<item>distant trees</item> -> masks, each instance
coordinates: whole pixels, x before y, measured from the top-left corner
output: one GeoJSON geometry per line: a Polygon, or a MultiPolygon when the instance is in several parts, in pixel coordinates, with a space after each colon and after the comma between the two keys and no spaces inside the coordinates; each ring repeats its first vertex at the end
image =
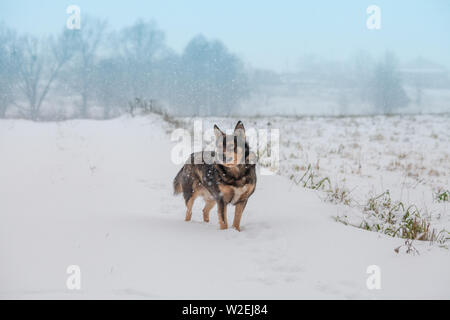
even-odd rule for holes
{"type": "MultiPolygon", "coordinates": [[[[40,110],[54,105],[65,117],[100,117],[107,118],[118,115],[127,108],[128,103],[136,100],[153,102],[160,108],[171,113],[186,115],[230,115],[238,113],[242,102],[249,97],[254,105],[269,110],[277,95],[287,100],[296,98],[301,92],[301,103],[311,97],[321,106],[326,99],[335,99],[328,104],[338,106],[338,113],[350,113],[352,107],[363,108],[366,113],[371,106],[377,112],[390,113],[409,104],[404,88],[395,55],[388,53],[376,64],[367,53],[360,52],[350,62],[326,60],[314,55],[304,56],[300,63],[298,73],[283,74],[259,70],[248,70],[238,56],[229,51],[222,42],[199,35],[190,40],[182,52],[178,53],[166,45],[164,32],[152,21],[140,20],[130,26],[116,32],[108,32],[105,21],[85,16],[80,30],[64,30],[56,37],[37,38],[29,35],[17,36],[5,27],[0,25],[0,117],[13,114],[36,120],[48,115],[40,110]],[[76,107],[68,116],[68,107],[76,107]],[[54,101],[63,102],[56,106],[54,101]]],[[[417,103],[421,102],[422,92],[417,84],[417,103]]]]}
{"type": "Polygon", "coordinates": [[[8,107],[14,102],[15,96],[15,90],[18,79],[19,53],[17,49],[17,40],[14,32],[8,29],[4,26],[0,25],[0,118],[4,118],[8,107]]]}
{"type": "Polygon", "coordinates": [[[78,30],[73,30],[74,36],[74,49],[75,51],[74,62],[68,74],[72,91],[79,94],[81,99],[79,106],[79,116],[83,118],[88,117],[88,109],[90,100],[96,97],[97,82],[99,79],[94,76],[99,72],[95,69],[98,67],[99,51],[100,46],[105,34],[106,22],[88,17],[83,19],[83,27],[78,30]]]}
{"type": "Polygon", "coordinates": [[[127,64],[121,58],[116,57],[114,58],[106,58],[99,61],[95,70],[94,77],[96,92],[95,100],[103,110],[103,118],[107,119],[120,113],[120,110],[126,108],[127,102],[133,99],[132,96],[128,90],[127,82],[129,81],[128,77],[127,64]]]}
{"type": "Polygon", "coordinates": [[[354,57],[351,67],[352,68],[351,72],[354,77],[354,85],[357,91],[357,96],[361,102],[366,103],[371,103],[371,96],[370,89],[372,85],[372,80],[374,76],[374,63],[373,59],[368,52],[364,51],[358,51],[354,57]]]}
{"type": "Polygon", "coordinates": [[[374,60],[368,52],[360,50],[347,61],[328,61],[314,55],[304,56],[300,61],[298,82],[303,85],[304,91],[309,91],[313,96],[317,91],[317,101],[321,100],[326,101],[326,95],[333,94],[337,108],[339,114],[360,113],[391,113],[408,105],[409,101],[404,88],[398,62],[394,54],[389,52],[385,53],[379,61],[374,60]]]}
{"type": "Polygon", "coordinates": [[[158,106],[171,108],[169,112],[196,115],[229,114],[236,111],[242,99],[248,95],[249,89],[247,73],[240,59],[229,51],[221,42],[208,40],[202,36],[197,36],[189,42],[182,54],[178,54],[166,45],[164,32],[158,28],[155,22],[139,20],[131,26],[110,34],[106,29],[106,22],[86,16],[79,30],[64,30],[56,37],[39,38],[29,35],[25,35],[18,37],[4,26],[0,26],[0,117],[5,117],[7,108],[11,107],[11,113],[34,120],[49,116],[41,109],[52,106],[67,117],[66,112],[73,106],[76,111],[70,111],[72,116],[84,118],[99,115],[97,108],[95,115],[90,107],[102,107],[103,111],[102,117],[107,118],[117,115],[125,109],[129,102],[138,99],[158,102],[158,106]],[[69,101],[55,106],[54,101],[69,101]]]}
{"type": "Polygon", "coordinates": [[[21,38],[18,47],[20,54],[18,82],[18,87],[29,105],[19,108],[23,116],[28,117],[33,120],[37,120],[40,114],[41,107],[51,87],[62,68],[69,60],[73,54],[73,34],[68,30],[64,30],[56,39],[52,37],[45,40],[45,41],[28,35],[21,38]]]}
{"type": "Polygon", "coordinates": [[[140,20],[133,25],[122,30],[119,35],[119,40],[118,47],[120,56],[126,64],[126,74],[131,91],[130,94],[133,98],[156,98],[159,94],[157,88],[159,78],[157,72],[157,65],[159,61],[164,55],[168,49],[165,44],[165,37],[164,32],[157,28],[156,23],[152,21],[148,22],[140,20]]]}
{"type": "Polygon", "coordinates": [[[394,54],[390,52],[386,52],[378,62],[374,61],[372,57],[365,51],[359,51],[353,58],[351,65],[351,72],[353,80],[353,85],[357,93],[356,97],[360,103],[370,105],[376,113],[391,113],[408,105],[409,100],[404,89],[397,59],[394,54]]]}
{"type": "Polygon", "coordinates": [[[181,77],[183,82],[182,86],[185,108],[191,113],[203,115],[228,115],[235,111],[239,105],[240,100],[246,97],[249,91],[247,74],[245,73],[243,65],[239,58],[229,52],[221,42],[217,41],[209,41],[204,37],[200,35],[191,40],[186,47],[181,58],[182,72],[181,77]]]}
{"type": "Polygon", "coordinates": [[[369,95],[373,104],[376,109],[381,111],[384,113],[391,113],[393,110],[407,106],[409,102],[409,100],[402,85],[400,74],[398,68],[398,63],[394,53],[387,52],[382,60],[378,62],[374,69],[373,77],[370,83],[370,91],[369,95]]]}

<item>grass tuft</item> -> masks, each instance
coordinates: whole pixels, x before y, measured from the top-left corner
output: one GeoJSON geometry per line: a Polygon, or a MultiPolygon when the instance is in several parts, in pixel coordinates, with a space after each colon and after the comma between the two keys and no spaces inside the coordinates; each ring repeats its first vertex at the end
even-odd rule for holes
{"type": "Polygon", "coordinates": [[[420,210],[414,205],[406,205],[400,201],[393,201],[388,190],[381,194],[369,199],[363,209],[364,219],[360,226],[362,229],[383,233],[393,237],[415,240],[437,242],[443,245],[448,239],[448,232],[444,230],[437,232],[436,229],[430,227],[429,219],[422,216],[420,210]]]}
{"type": "Polygon", "coordinates": [[[450,200],[450,192],[449,190],[445,190],[439,189],[435,194],[435,200],[438,202],[449,202],[450,200]]]}

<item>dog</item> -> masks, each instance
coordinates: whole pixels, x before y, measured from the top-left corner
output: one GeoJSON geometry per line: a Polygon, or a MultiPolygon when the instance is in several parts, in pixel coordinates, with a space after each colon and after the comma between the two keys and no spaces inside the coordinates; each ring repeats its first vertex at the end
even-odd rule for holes
{"type": "Polygon", "coordinates": [[[235,205],[235,211],[233,227],[240,232],[240,222],[249,197],[254,193],[257,179],[256,173],[255,154],[249,151],[249,146],[246,140],[245,129],[243,124],[240,120],[235,127],[233,135],[227,135],[220,130],[218,126],[214,124],[214,131],[216,139],[216,151],[207,151],[192,153],[173,181],[174,195],[183,193],[187,209],[186,212],[185,221],[190,221],[192,216],[192,209],[195,199],[200,196],[204,199],[203,220],[209,223],[209,214],[212,208],[217,204],[218,208],[218,218],[221,230],[228,228],[227,213],[227,204],[235,205]]]}

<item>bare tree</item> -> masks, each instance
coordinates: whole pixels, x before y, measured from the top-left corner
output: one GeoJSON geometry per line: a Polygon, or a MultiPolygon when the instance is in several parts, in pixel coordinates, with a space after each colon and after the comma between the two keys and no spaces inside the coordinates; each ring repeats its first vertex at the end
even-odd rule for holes
{"type": "Polygon", "coordinates": [[[126,71],[127,65],[121,58],[107,58],[99,61],[95,70],[94,77],[96,84],[96,100],[103,108],[103,118],[107,119],[119,112],[121,107],[125,108],[128,100],[130,98],[126,89],[124,91],[124,84],[126,81],[126,71]]]}
{"type": "Polygon", "coordinates": [[[96,86],[95,85],[95,70],[99,48],[105,33],[106,25],[106,21],[96,20],[89,17],[83,19],[83,27],[79,30],[74,30],[75,34],[75,43],[77,55],[71,73],[75,78],[72,84],[75,89],[81,96],[80,112],[80,116],[84,118],[88,116],[89,100],[93,97],[96,86]]]}
{"type": "Polygon", "coordinates": [[[119,42],[118,46],[121,57],[127,64],[127,78],[132,91],[133,98],[154,98],[158,93],[155,87],[155,83],[157,82],[155,70],[155,65],[158,59],[163,57],[166,53],[165,38],[164,32],[157,28],[156,22],[146,22],[139,20],[133,26],[125,28],[121,33],[119,37],[119,42]]]}
{"type": "Polygon", "coordinates": [[[19,70],[19,88],[28,102],[28,107],[23,107],[18,106],[23,116],[35,120],[39,118],[41,106],[47,95],[51,87],[62,68],[73,55],[73,33],[69,30],[65,30],[56,38],[40,39],[30,36],[24,36],[20,42],[20,48],[22,53],[19,70]]]}
{"type": "Polygon", "coordinates": [[[243,98],[247,97],[249,92],[248,77],[241,60],[235,55],[229,52],[227,48],[219,41],[206,39],[204,36],[200,35],[195,37],[189,42],[184,50],[181,58],[182,68],[183,87],[182,88],[184,101],[183,105],[185,113],[207,115],[229,115],[236,112],[240,102],[243,98]]]}
{"type": "Polygon", "coordinates": [[[18,77],[18,60],[19,54],[16,47],[17,43],[15,33],[5,27],[0,25],[0,118],[4,118],[8,107],[14,102],[15,94],[15,88],[18,77]]]}
{"type": "Polygon", "coordinates": [[[397,109],[407,106],[409,102],[409,100],[403,87],[398,67],[398,63],[397,59],[393,53],[387,52],[382,60],[376,65],[374,72],[374,76],[371,82],[370,95],[373,104],[376,109],[381,111],[384,113],[390,113],[397,109]]]}

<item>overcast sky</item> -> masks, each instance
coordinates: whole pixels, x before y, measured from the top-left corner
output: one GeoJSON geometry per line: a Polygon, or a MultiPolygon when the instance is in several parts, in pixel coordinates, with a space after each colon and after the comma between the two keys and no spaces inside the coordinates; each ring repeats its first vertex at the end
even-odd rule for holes
{"type": "Polygon", "coordinates": [[[118,1],[96,0],[0,0],[0,18],[6,25],[19,31],[40,34],[56,33],[64,27],[68,16],[65,9],[73,3],[81,8],[81,17],[85,14],[107,19],[110,29],[117,29],[131,24],[139,18],[152,19],[165,31],[168,45],[180,52],[189,40],[199,32],[210,38],[219,38],[234,52],[240,55],[245,61],[253,66],[285,71],[296,67],[301,56],[312,54],[317,54],[329,59],[347,58],[358,50],[366,50],[376,56],[387,50],[393,50],[404,62],[421,56],[450,67],[450,0],[397,0],[393,1],[337,0],[317,0],[313,1],[285,0],[281,1],[269,0],[188,0],[142,1],[134,0],[118,1]],[[367,15],[366,8],[373,3],[381,8],[381,30],[369,30],[366,26],[367,15]]]}

